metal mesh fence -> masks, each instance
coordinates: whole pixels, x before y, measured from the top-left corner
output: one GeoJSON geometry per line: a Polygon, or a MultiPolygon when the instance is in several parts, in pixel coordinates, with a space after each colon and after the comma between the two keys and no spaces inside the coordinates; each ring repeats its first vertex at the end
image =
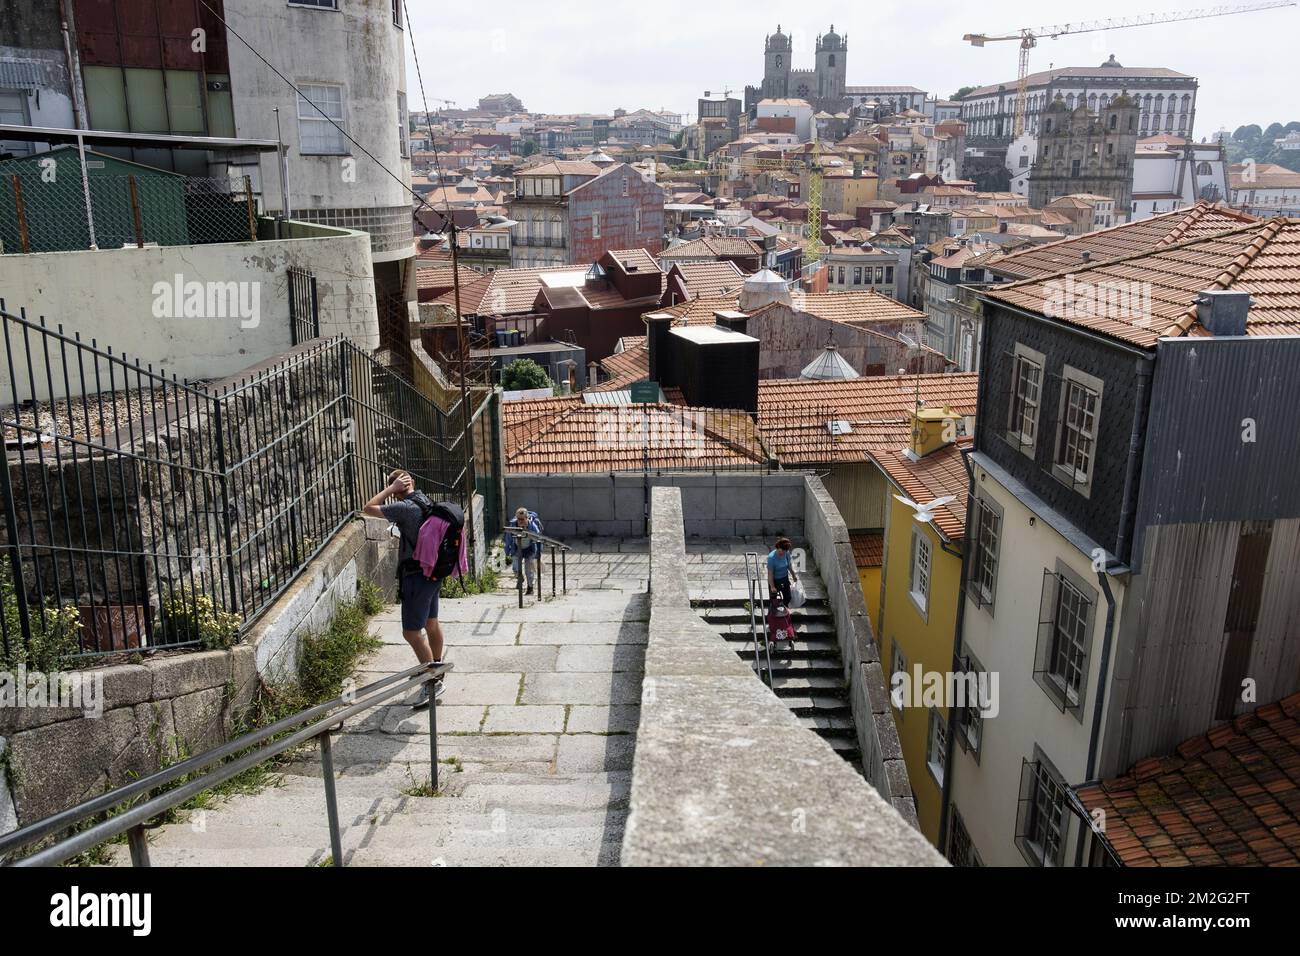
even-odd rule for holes
{"type": "Polygon", "coordinates": [[[138,173],[123,175],[98,173],[83,180],[79,171],[59,167],[51,173],[36,163],[24,160],[22,165],[0,163],[0,253],[13,254],[154,245],[165,246],[256,241],[258,198],[247,180],[182,176],[142,167],[138,173]]]}

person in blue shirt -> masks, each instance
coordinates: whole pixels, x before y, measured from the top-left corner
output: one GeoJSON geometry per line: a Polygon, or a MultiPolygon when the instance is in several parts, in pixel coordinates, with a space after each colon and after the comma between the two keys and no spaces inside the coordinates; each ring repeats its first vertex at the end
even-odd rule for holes
{"type": "MultiPolygon", "coordinates": [[[[526,574],[527,594],[532,594],[535,580],[537,559],[541,549],[540,542],[507,532],[505,536],[505,554],[510,559],[517,578],[520,574],[522,568],[526,574]]],[[[514,525],[540,535],[542,531],[540,519],[537,515],[525,508],[517,508],[514,525]]]]}
{"type": "Polygon", "coordinates": [[[769,591],[774,601],[779,593],[783,605],[788,607],[791,600],[791,580],[797,581],[798,577],[791,563],[792,544],[789,538],[783,537],[777,540],[775,548],[767,557],[769,591]]]}

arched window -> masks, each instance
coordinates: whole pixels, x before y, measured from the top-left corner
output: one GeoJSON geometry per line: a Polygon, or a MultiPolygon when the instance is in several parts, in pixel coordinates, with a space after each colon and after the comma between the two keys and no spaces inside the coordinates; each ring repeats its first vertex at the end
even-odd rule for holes
{"type": "Polygon", "coordinates": [[[1208,176],[1212,175],[1212,168],[1208,162],[1200,162],[1196,168],[1196,174],[1199,176],[1208,176]]]}
{"type": "Polygon", "coordinates": [[[1111,113],[1109,119],[1109,130],[1117,130],[1118,117],[1116,113],[1111,113]]]}
{"type": "Polygon", "coordinates": [[[829,54],[829,61],[828,65],[832,68],[836,66],[836,54],[829,54]]]}
{"type": "Polygon", "coordinates": [[[1052,121],[1050,118],[1045,120],[1044,131],[1046,133],[1052,133],[1052,121]]]}

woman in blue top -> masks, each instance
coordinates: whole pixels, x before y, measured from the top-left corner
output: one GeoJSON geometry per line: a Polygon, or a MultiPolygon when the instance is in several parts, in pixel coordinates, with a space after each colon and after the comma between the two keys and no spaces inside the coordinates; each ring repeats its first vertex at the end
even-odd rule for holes
{"type": "Polygon", "coordinates": [[[769,589],[773,599],[779,594],[784,605],[788,607],[791,600],[791,580],[798,581],[797,573],[794,571],[791,560],[792,544],[789,538],[783,537],[776,541],[775,550],[769,553],[767,560],[769,589]]]}
{"type": "MultiPolygon", "coordinates": [[[[518,578],[522,564],[527,580],[527,594],[532,594],[535,580],[537,558],[542,548],[538,542],[513,533],[507,533],[505,537],[505,555],[512,560],[513,570],[518,578]]],[[[540,520],[537,515],[522,507],[517,509],[514,523],[516,527],[541,535],[542,531],[540,520]]]]}

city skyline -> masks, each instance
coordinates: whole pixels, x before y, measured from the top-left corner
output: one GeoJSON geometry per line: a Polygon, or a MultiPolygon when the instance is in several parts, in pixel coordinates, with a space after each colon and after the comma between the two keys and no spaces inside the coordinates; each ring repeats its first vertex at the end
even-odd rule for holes
{"type": "MultiPolygon", "coordinates": [[[[939,4],[923,24],[913,24],[909,5],[892,0],[853,12],[821,5],[792,19],[790,7],[773,3],[746,4],[728,0],[710,6],[710,23],[733,24],[723,31],[691,30],[692,6],[673,0],[645,9],[620,10],[616,24],[606,30],[607,8],[575,9],[558,19],[516,0],[504,0],[499,25],[446,30],[415,18],[416,38],[431,110],[445,105],[438,98],[455,101],[457,109],[472,108],[483,95],[512,92],[533,112],[611,114],[615,109],[666,108],[693,122],[698,97],[728,89],[742,99],[745,85],[762,81],[762,40],[779,26],[793,38],[795,69],[812,68],[815,37],[831,28],[848,37],[848,84],[912,85],[945,99],[962,87],[1016,81],[1017,44],[1007,41],[976,48],[960,39],[967,32],[998,34],[1077,19],[1077,6],[1058,2],[1028,8],[1001,0],[976,8],[954,3],[939,4]],[[474,69],[473,52],[487,56],[494,69],[474,69]],[[439,80],[429,64],[443,64],[439,80]]],[[[1055,67],[1099,65],[1113,54],[1124,66],[1165,67],[1199,78],[1195,138],[1243,125],[1285,123],[1298,118],[1284,91],[1288,39],[1300,22],[1300,7],[1042,40],[1030,57],[1031,73],[1055,67]],[[1199,51],[1227,48],[1256,50],[1245,60],[1206,57],[1199,51]]],[[[1132,16],[1132,6],[1115,0],[1099,0],[1086,11],[1093,19],[1132,16]]],[[[424,108],[407,45],[411,109],[424,108]]],[[[1171,11],[1153,1],[1138,13],[1171,11]]]]}

